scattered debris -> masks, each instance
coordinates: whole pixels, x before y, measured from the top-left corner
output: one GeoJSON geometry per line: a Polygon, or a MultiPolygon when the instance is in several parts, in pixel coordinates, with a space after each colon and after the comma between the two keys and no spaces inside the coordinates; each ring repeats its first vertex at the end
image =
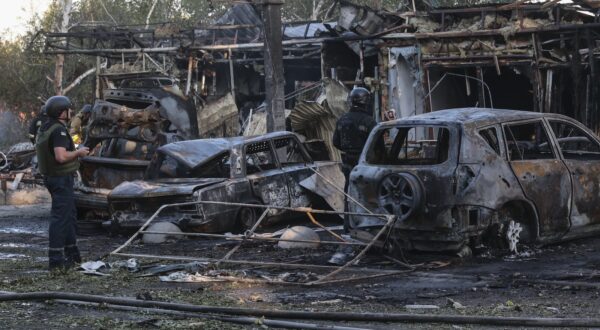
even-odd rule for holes
{"type": "Polygon", "coordinates": [[[144,233],[142,238],[143,244],[160,244],[165,242],[169,239],[173,239],[177,240],[183,237],[179,235],[173,235],[169,233],[182,233],[181,229],[176,225],[170,222],[158,222],[150,225],[147,229],[147,231],[157,233],[144,233]]]}
{"type": "Polygon", "coordinates": [[[109,276],[111,275],[104,272],[100,272],[102,270],[106,271],[111,267],[105,263],[101,261],[89,261],[83,263],[78,267],[82,269],[82,273],[90,275],[105,276],[109,276]]]}
{"type": "Polygon", "coordinates": [[[320,239],[318,234],[312,229],[304,226],[293,226],[295,227],[288,228],[281,236],[277,246],[284,249],[314,249],[319,247],[319,243],[320,239]],[[296,240],[301,241],[308,241],[306,242],[296,242],[296,240]]]}
{"type": "Polygon", "coordinates": [[[351,246],[340,246],[335,253],[328,261],[328,263],[336,265],[343,265],[353,258],[355,254],[355,249],[351,246]]]}
{"type": "Polygon", "coordinates": [[[458,302],[450,298],[447,298],[447,305],[452,308],[455,309],[464,309],[465,307],[465,306],[458,302]]]}

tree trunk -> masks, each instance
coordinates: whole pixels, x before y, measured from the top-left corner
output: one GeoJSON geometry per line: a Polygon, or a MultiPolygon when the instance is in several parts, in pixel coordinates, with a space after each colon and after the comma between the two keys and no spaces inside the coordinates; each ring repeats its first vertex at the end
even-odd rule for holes
{"type": "Polygon", "coordinates": [[[149,27],[150,19],[153,12],[158,1],[159,0],[154,0],[152,5],[147,15],[145,29],[147,30],[149,27]]]}
{"type": "MultiPolygon", "coordinates": [[[[60,54],[56,56],[55,66],[54,83],[55,95],[63,95],[63,78],[64,62],[65,58],[63,54],[60,54]]],[[[63,33],[68,32],[68,27],[71,13],[72,9],[72,0],[58,0],[61,6],[62,14],[62,19],[58,28],[58,32],[63,33]]],[[[66,41],[64,45],[66,46],[66,41]]]]}
{"type": "Polygon", "coordinates": [[[313,1],[313,11],[311,16],[311,20],[318,20],[319,16],[322,10],[326,0],[318,0],[318,3],[317,1],[313,1]]]}

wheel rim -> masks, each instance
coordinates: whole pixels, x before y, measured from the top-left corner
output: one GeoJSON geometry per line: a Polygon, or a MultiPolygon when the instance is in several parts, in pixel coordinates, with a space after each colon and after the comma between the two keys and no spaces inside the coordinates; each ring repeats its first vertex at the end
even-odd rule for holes
{"type": "Polygon", "coordinates": [[[399,220],[404,220],[410,216],[414,212],[417,207],[418,199],[417,193],[413,185],[405,176],[398,174],[390,174],[382,180],[378,190],[379,205],[389,213],[397,216],[399,220]]]}
{"type": "Polygon", "coordinates": [[[517,246],[519,242],[520,238],[520,234],[523,230],[523,228],[519,222],[516,222],[512,220],[508,223],[505,235],[507,243],[508,243],[509,250],[511,253],[518,254],[518,248],[517,246]]]}

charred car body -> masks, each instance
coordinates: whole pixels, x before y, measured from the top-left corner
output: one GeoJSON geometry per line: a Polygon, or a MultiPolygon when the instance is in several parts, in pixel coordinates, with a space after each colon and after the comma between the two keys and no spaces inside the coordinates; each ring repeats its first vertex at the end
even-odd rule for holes
{"type": "MultiPolygon", "coordinates": [[[[194,140],[172,143],[159,148],[149,167],[144,181],[125,182],[113,189],[108,198],[114,226],[123,229],[139,227],[163,204],[199,201],[211,201],[267,205],[283,207],[303,207],[311,204],[311,193],[303,187],[305,180],[314,175],[312,168],[321,172],[332,171],[341,174],[338,163],[330,161],[314,161],[296,135],[290,132],[277,132],[255,137],[238,137],[194,140]]],[[[161,213],[159,221],[170,221],[182,227],[204,232],[220,232],[251,227],[262,213],[259,209],[232,205],[198,204],[168,209],[161,213]]],[[[263,223],[275,222],[285,215],[281,210],[272,209],[263,223]]]]}
{"type": "Polygon", "coordinates": [[[96,219],[108,216],[108,206],[106,197],[112,188],[124,181],[142,179],[149,163],[157,147],[172,142],[196,137],[198,133],[194,106],[184,98],[169,78],[147,77],[148,78],[125,79],[122,84],[123,88],[105,89],[103,99],[95,101],[90,119],[86,129],[87,133],[84,144],[92,149],[91,156],[83,158],[80,170],[81,178],[76,185],[76,202],[80,219],[86,217],[96,219]]]}
{"type": "MultiPolygon", "coordinates": [[[[372,132],[357,167],[352,171],[350,181],[350,194],[366,207],[377,213],[391,213],[397,215],[394,233],[395,242],[404,247],[427,251],[457,250],[470,242],[475,243],[488,236],[494,237],[520,234],[520,241],[542,243],[571,238],[596,232],[600,227],[600,144],[598,138],[581,124],[563,115],[509,110],[470,108],[438,111],[380,124],[372,132]]],[[[375,218],[354,216],[349,220],[352,228],[378,227],[383,224],[375,218]]],[[[363,211],[360,206],[350,202],[350,211],[363,211]]]]}

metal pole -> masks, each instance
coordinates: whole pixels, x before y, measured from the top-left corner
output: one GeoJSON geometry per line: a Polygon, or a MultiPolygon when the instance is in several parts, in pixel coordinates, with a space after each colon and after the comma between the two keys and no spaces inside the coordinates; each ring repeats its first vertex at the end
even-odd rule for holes
{"type": "Polygon", "coordinates": [[[188,62],[188,67],[187,78],[185,94],[187,97],[190,93],[191,85],[192,74],[194,57],[192,56],[190,56],[188,62]]]}
{"type": "Polygon", "coordinates": [[[228,52],[229,61],[230,81],[230,91],[235,102],[236,93],[235,92],[235,85],[234,68],[231,49],[229,49],[228,52]]]}
{"type": "Polygon", "coordinates": [[[95,97],[96,99],[100,99],[101,97],[101,89],[102,91],[101,84],[100,74],[101,72],[101,67],[100,69],[101,63],[100,56],[96,56],[96,84],[95,97]]]}
{"type": "Polygon", "coordinates": [[[281,131],[285,130],[284,99],[284,84],[285,84],[283,68],[282,37],[281,12],[282,0],[262,0],[263,9],[264,41],[264,68],[265,78],[267,122],[267,132],[281,131]]]}

